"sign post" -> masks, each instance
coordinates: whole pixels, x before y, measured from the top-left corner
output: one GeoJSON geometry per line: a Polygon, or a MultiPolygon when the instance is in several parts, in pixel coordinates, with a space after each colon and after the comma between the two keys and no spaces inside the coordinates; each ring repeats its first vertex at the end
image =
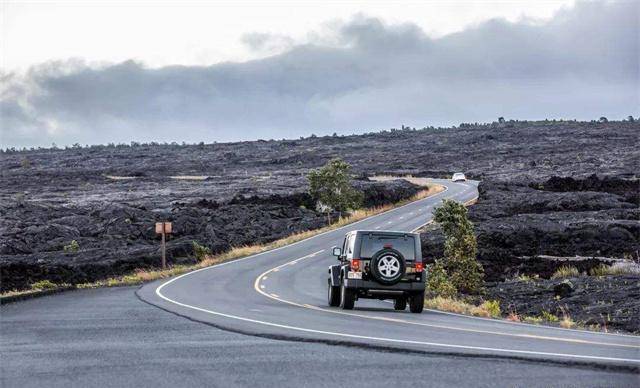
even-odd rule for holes
{"type": "Polygon", "coordinates": [[[162,269],[166,269],[166,234],[172,234],[172,222],[157,222],[155,225],[155,230],[156,234],[161,234],[161,241],[162,263],[162,269]]]}

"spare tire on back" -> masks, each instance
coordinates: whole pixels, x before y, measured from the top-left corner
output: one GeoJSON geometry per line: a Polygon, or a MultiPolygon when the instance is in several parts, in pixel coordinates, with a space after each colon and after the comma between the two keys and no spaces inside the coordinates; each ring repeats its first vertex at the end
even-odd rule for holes
{"type": "Polygon", "coordinates": [[[386,285],[392,285],[398,283],[405,274],[406,266],[405,260],[402,254],[397,250],[389,248],[385,248],[373,255],[370,265],[370,271],[375,280],[381,284],[386,285]]]}

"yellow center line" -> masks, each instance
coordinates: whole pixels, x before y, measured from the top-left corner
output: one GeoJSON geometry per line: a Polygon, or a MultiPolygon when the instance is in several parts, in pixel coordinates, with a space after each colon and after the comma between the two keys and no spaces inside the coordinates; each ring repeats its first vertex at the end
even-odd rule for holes
{"type": "MultiPolygon", "coordinates": [[[[259,286],[260,279],[282,267],[290,263],[289,262],[266,271],[258,276],[254,283],[254,287],[255,291],[269,298],[283,303],[317,311],[363,318],[390,322],[452,330],[476,333],[487,334],[520,338],[535,339],[563,342],[582,344],[612,346],[619,347],[640,348],[640,346],[625,344],[617,344],[595,341],[556,337],[527,334],[506,333],[486,330],[474,329],[443,325],[432,324],[405,320],[403,319],[366,315],[349,312],[332,310],[307,304],[302,304],[284,299],[273,293],[269,294],[261,290],[259,286]]],[[[312,254],[299,258],[293,261],[302,260],[316,255],[323,251],[319,251],[312,254]]]]}

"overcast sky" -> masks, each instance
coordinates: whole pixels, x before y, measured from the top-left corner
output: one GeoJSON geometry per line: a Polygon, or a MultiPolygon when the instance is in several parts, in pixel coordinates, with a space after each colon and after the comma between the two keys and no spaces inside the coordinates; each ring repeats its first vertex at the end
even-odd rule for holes
{"type": "Polygon", "coordinates": [[[186,2],[2,2],[2,83],[0,87],[1,147],[81,143],[86,144],[139,141],[222,141],[368,131],[408,125],[417,127],[458,124],[469,121],[493,121],[499,116],[523,119],[548,118],[591,119],[604,115],[614,119],[639,114],[638,46],[640,1],[607,2],[539,1],[483,2],[377,2],[186,2]]]}

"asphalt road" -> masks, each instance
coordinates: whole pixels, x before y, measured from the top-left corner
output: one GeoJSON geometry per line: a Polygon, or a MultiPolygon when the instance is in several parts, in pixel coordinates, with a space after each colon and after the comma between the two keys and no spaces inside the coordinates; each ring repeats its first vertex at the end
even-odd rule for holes
{"type": "Polygon", "coordinates": [[[2,386],[226,386],[317,386],[321,385],[388,386],[393,384],[429,386],[635,386],[639,385],[640,337],[595,333],[504,322],[429,311],[419,315],[394,311],[386,301],[359,300],[354,311],[346,312],[326,305],[326,269],[334,260],[329,251],[351,229],[412,230],[430,220],[432,208],[444,197],[466,201],[478,195],[473,183],[455,184],[444,182],[449,187],[446,192],[290,246],[194,272],[165,281],[151,283],[137,290],[138,300],[132,288],[75,291],[0,307],[0,369],[2,386]]]}

